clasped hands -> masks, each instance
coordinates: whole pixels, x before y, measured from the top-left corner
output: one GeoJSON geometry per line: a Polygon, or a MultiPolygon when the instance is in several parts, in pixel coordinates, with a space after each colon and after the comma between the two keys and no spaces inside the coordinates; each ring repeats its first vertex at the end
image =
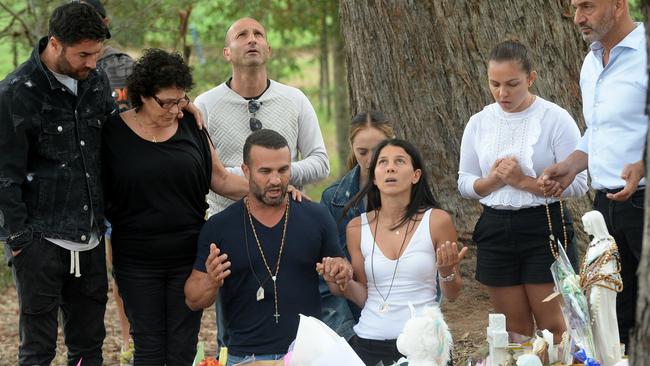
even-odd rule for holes
{"type": "Polygon", "coordinates": [[[345,258],[339,257],[324,257],[322,262],[316,264],[316,271],[323,277],[326,282],[337,284],[342,291],[344,291],[346,286],[353,278],[353,270],[351,265],[345,258]]]}
{"type": "Polygon", "coordinates": [[[522,181],[526,177],[521,168],[516,157],[512,156],[507,157],[499,158],[493,164],[488,175],[488,179],[498,184],[498,188],[508,185],[520,190],[522,181]]]}

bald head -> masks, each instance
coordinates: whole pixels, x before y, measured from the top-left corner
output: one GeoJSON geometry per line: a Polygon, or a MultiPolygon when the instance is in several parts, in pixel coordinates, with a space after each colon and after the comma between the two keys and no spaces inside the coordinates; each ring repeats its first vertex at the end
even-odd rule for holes
{"type": "Polygon", "coordinates": [[[245,17],[239,19],[232,24],[229,28],[226,34],[225,39],[225,47],[229,47],[231,42],[235,35],[243,28],[251,27],[255,28],[259,30],[263,33],[264,37],[266,37],[266,31],[264,27],[256,20],[250,17],[245,17]]]}
{"type": "Polygon", "coordinates": [[[246,17],[238,20],[231,25],[226,34],[225,46],[223,50],[223,56],[232,66],[234,70],[243,67],[247,69],[251,68],[256,68],[265,69],[265,65],[271,54],[271,48],[268,44],[266,37],[266,32],[263,26],[259,22],[254,19],[246,17]]]}

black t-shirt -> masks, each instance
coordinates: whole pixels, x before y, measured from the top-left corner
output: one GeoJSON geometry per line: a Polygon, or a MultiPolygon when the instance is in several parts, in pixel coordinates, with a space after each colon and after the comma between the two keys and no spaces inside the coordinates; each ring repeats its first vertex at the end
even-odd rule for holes
{"type": "Polygon", "coordinates": [[[102,165],[107,217],[113,226],[112,239],[114,263],[159,268],[194,263],[198,235],[204,222],[207,205],[205,195],[209,192],[212,168],[209,142],[206,133],[199,130],[191,113],[185,113],[175,134],[167,141],[155,143],[143,139],[130,129],[119,115],[112,116],[103,128],[102,165]]]}
{"type": "MultiPolygon", "coordinates": [[[[275,323],[275,308],[273,283],[265,266],[253,234],[243,200],[240,200],[221,212],[211,217],[202,229],[199,239],[195,269],[205,272],[205,261],[209,254],[210,243],[214,243],[229,256],[232,273],[226,279],[220,291],[228,337],[225,341],[230,353],[237,355],[286,353],[297,332],[300,313],[320,318],[321,305],[315,266],[324,257],[339,257],[344,256],[339,246],[336,225],[326,209],[316,203],[291,201],[284,249],[281,259],[277,281],[279,322],[275,323]],[[263,285],[265,294],[263,301],[256,301],[256,294],[261,281],[263,285]]],[[[272,228],[266,227],[253,217],[253,223],[268,263],[274,273],[284,225],[284,217],[272,228]]]]}

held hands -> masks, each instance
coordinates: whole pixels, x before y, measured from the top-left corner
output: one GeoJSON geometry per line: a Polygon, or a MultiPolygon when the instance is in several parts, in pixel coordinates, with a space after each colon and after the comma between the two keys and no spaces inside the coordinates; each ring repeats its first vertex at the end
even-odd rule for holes
{"type": "Polygon", "coordinates": [[[205,264],[208,277],[210,281],[215,287],[219,288],[223,286],[224,280],[227,277],[232,273],[230,269],[231,264],[228,258],[227,254],[221,254],[220,249],[214,243],[210,243],[210,253],[207,259],[205,264]]]}
{"type": "Polygon", "coordinates": [[[323,277],[326,282],[335,283],[338,285],[341,290],[345,290],[347,283],[353,279],[353,270],[351,264],[345,259],[341,257],[324,257],[321,263],[316,263],[316,271],[323,277]]]}
{"type": "Polygon", "coordinates": [[[638,187],[639,181],[644,177],[645,173],[645,169],[644,165],[643,160],[637,162],[632,164],[626,164],[622,170],[621,177],[626,183],[623,189],[615,194],[609,193],[607,194],[607,198],[616,201],[625,201],[629,199],[631,195],[635,193],[638,187]]]}
{"type": "Polygon", "coordinates": [[[563,162],[560,162],[547,167],[542,174],[537,180],[537,182],[541,190],[548,196],[560,197],[564,190],[571,185],[577,174],[571,170],[569,165],[563,162]]]}
{"type": "Polygon", "coordinates": [[[302,192],[292,185],[288,185],[287,191],[291,196],[291,198],[295,201],[302,202],[303,197],[304,198],[309,201],[311,201],[311,198],[302,192]]]}
{"type": "Polygon", "coordinates": [[[455,272],[455,267],[460,263],[468,251],[467,247],[462,248],[459,253],[457,242],[446,241],[445,243],[440,244],[436,250],[436,264],[439,272],[442,277],[447,277],[455,272]]]}

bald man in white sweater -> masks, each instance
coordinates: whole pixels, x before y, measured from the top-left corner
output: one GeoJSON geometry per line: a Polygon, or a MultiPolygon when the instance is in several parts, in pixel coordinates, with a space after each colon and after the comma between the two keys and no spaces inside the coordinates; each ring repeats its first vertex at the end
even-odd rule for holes
{"type": "MultiPolygon", "coordinates": [[[[264,27],[254,19],[242,18],[233,23],[227,32],[223,52],[224,58],[230,62],[232,67],[232,77],[227,81],[197,97],[195,103],[202,112],[208,123],[208,129],[221,161],[231,172],[241,175],[242,152],[245,139],[253,132],[262,128],[275,130],[285,137],[289,143],[292,154],[291,177],[291,184],[298,187],[323,179],[329,174],[329,162],[315,111],[307,97],[298,89],[268,79],[266,64],[271,54],[271,48],[268,44],[264,27]]],[[[211,192],[208,197],[210,208],[210,215],[221,211],[234,202],[211,192]]]]}

